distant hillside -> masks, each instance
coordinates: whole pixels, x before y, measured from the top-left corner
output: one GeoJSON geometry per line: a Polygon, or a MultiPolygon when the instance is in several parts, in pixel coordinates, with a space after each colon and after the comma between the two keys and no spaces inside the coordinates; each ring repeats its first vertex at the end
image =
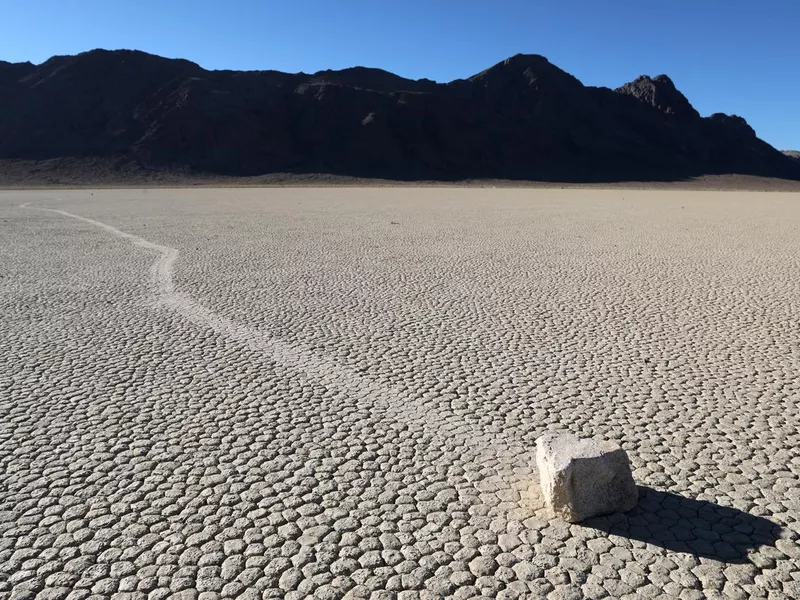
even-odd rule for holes
{"type": "Polygon", "coordinates": [[[800,179],[800,163],[760,140],[742,117],[717,114],[702,118],[667,76],[641,77],[617,89],[588,87],[538,55],[516,55],[468,79],[439,84],[428,80],[411,81],[382,70],[359,67],[310,75],[275,72],[208,71],[189,61],[167,59],[136,51],[93,51],[74,56],[57,56],[40,65],[0,62],[0,159],[42,159],[88,158],[151,169],[245,176],[279,173],[317,173],[398,180],[449,180],[485,178],[562,181],[672,180],[708,174],[739,174],[800,179]]]}
{"type": "Polygon", "coordinates": [[[786,155],[796,159],[800,159],[800,151],[788,150],[787,150],[783,153],[786,154],[786,155]]]}

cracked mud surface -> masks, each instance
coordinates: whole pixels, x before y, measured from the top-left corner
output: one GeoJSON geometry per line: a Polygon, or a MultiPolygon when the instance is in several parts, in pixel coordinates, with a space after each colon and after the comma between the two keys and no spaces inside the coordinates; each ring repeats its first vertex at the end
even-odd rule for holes
{"type": "Polygon", "coordinates": [[[800,598],[800,244],[800,195],[786,194],[561,190],[336,189],[0,192],[0,597],[21,598],[538,598],[800,598]],[[628,451],[642,496],[635,511],[571,526],[550,519],[541,507],[532,452],[535,438],[548,429],[616,440],[628,451]]]}

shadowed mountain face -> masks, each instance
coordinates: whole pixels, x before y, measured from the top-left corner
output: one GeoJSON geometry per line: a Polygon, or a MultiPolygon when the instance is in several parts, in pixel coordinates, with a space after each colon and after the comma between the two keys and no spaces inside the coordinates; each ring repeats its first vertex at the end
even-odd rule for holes
{"type": "Polygon", "coordinates": [[[166,59],[140,52],[95,50],[75,56],[54,57],[41,65],[0,62],[0,158],[114,157],[152,168],[177,168],[229,175],[254,175],[277,172],[322,173],[407,180],[424,179],[498,178],[565,181],[666,180],[705,174],[735,173],[800,179],[800,163],[758,139],[742,117],[717,114],[703,119],[667,76],[642,77],[616,90],[589,87],[537,55],[518,55],[472,77],[442,85],[428,80],[411,81],[381,70],[359,67],[310,75],[275,72],[207,71],[188,61],[166,59]]]}

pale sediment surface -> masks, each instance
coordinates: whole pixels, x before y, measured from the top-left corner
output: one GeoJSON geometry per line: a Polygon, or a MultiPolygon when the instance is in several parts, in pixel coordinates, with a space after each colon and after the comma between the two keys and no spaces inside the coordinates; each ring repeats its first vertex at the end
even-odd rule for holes
{"type": "Polygon", "coordinates": [[[800,194],[564,190],[312,188],[0,192],[0,596],[14,598],[399,598],[656,598],[800,598],[800,194]],[[571,526],[548,518],[535,490],[534,440],[553,429],[618,441],[629,454],[643,498],[634,511],[571,526]]]}

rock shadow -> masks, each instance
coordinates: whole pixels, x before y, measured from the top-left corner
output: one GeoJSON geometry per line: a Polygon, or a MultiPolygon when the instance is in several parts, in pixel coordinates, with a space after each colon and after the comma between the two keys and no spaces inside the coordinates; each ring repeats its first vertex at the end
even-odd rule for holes
{"type": "Polygon", "coordinates": [[[747,563],[749,552],[764,546],[773,546],[783,528],[767,518],[752,515],[737,509],[721,506],[710,502],[696,500],[646,487],[639,487],[640,499],[638,505],[628,513],[588,519],[581,524],[608,533],[646,542],[674,552],[687,553],[727,563],[747,563]]]}

